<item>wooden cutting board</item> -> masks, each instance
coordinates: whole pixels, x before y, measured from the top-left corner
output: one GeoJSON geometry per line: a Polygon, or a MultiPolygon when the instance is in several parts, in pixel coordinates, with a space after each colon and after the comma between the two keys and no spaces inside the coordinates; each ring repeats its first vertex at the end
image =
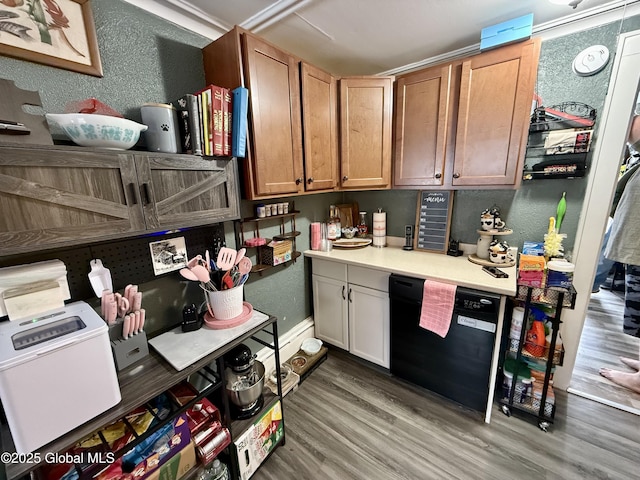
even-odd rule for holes
{"type": "Polygon", "coordinates": [[[0,79],[0,98],[2,98],[2,102],[0,102],[0,120],[7,120],[22,123],[30,130],[30,133],[25,135],[3,134],[4,130],[0,130],[0,143],[13,143],[47,145],[53,145],[53,141],[49,131],[46,119],[43,115],[35,115],[28,113],[23,110],[23,105],[42,106],[40,97],[38,92],[25,90],[16,87],[13,81],[4,79],[0,79]]]}

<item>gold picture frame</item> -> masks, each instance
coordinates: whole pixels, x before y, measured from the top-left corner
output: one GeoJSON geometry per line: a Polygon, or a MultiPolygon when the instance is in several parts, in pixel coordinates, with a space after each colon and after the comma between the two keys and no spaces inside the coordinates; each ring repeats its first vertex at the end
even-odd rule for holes
{"type": "Polygon", "coordinates": [[[89,0],[9,0],[0,2],[0,54],[23,60],[29,61],[99,77],[103,76],[97,41],[95,26],[89,0]]]}

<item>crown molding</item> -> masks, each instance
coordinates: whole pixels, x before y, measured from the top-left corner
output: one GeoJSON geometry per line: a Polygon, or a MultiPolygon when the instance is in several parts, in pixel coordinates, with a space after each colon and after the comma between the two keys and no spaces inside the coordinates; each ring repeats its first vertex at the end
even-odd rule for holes
{"type": "Polygon", "coordinates": [[[188,30],[201,35],[212,40],[216,39],[231,29],[233,26],[211,15],[183,0],[123,0],[126,2],[188,30]]]}
{"type": "MultiPolygon", "coordinates": [[[[547,22],[533,27],[532,34],[540,38],[544,41],[586,30],[636,15],[640,15],[640,0],[616,0],[604,5],[573,14],[558,20],[547,22]]],[[[376,74],[382,76],[392,76],[410,72],[421,68],[477,53],[480,51],[480,42],[466,47],[382,72],[376,74]]]]}

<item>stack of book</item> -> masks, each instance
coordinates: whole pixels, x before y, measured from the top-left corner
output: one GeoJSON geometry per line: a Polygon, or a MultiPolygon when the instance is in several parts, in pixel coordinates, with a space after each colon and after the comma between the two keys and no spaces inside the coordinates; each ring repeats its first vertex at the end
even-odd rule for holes
{"type": "Polygon", "coordinates": [[[225,156],[244,157],[246,149],[246,137],[248,90],[242,87],[231,90],[227,88],[211,85],[193,94],[187,94],[172,103],[178,111],[182,149],[183,153],[189,153],[206,156],[225,156]]]}

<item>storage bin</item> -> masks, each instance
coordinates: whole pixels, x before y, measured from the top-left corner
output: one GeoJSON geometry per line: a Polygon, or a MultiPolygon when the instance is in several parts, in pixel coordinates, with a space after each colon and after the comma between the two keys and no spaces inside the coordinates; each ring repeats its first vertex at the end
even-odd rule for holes
{"type": "Polygon", "coordinates": [[[273,241],[261,248],[261,263],[266,265],[275,266],[286,262],[292,260],[292,242],[289,240],[282,240],[278,241],[273,241]]]}
{"type": "Polygon", "coordinates": [[[485,28],[481,29],[481,36],[480,49],[484,50],[511,43],[528,39],[532,35],[533,13],[522,16],[485,28]]]}

